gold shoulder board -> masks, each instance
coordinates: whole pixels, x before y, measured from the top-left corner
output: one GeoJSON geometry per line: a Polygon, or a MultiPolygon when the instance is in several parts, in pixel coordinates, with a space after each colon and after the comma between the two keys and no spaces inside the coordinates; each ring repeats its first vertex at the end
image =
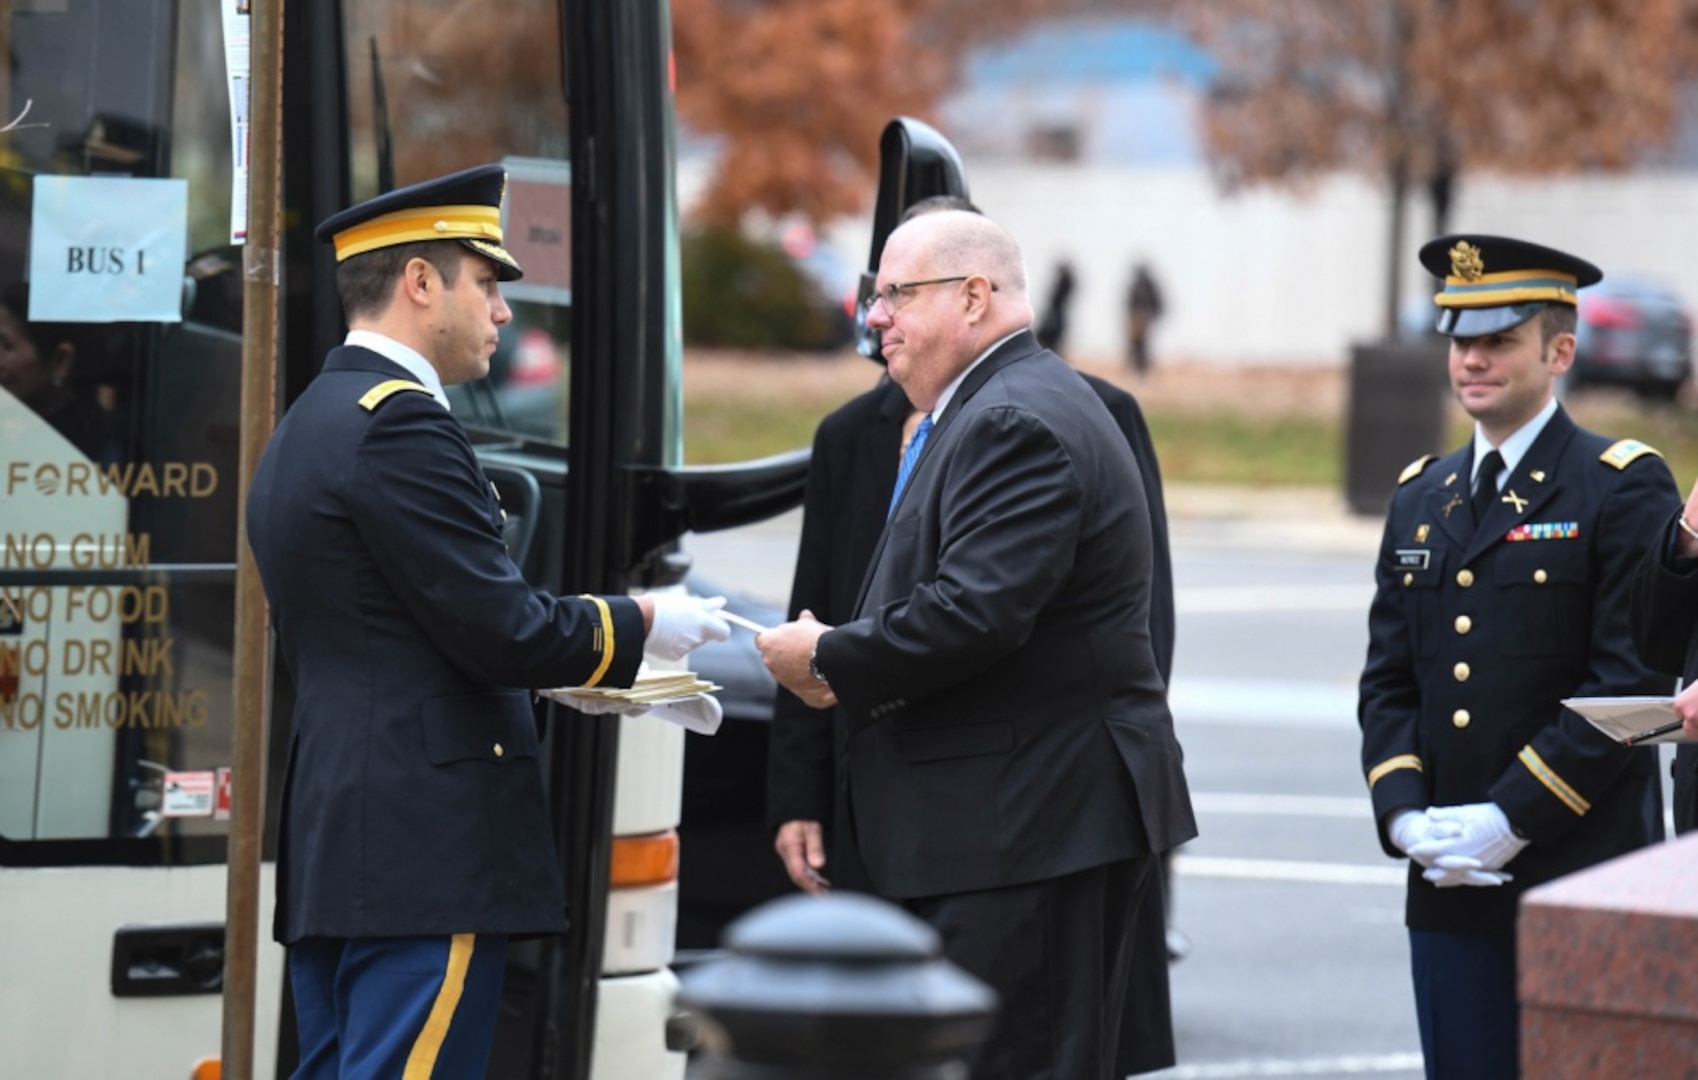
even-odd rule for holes
{"type": "Polygon", "coordinates": [[[1634,461],[1645,455],[1663,456],[1654,448],[1635,439],[1624,439],[1615,443],[1600,456],[1601,461],[1619,470],[1624,469],[1634,461]]]}
{"type": "Polygon", "coordinates": [[[396,379],[383,382],[371,388],[359,400],[359,405],[368,411],[374,411],[379,405],[397,392],[406,391],[414,391],[430,394],[429,388],[421,384],[408,380],[396,379]]]}
{"type": "Polygon", "coordinates": [[[1409,464],[1399,476],[1398,482],[1400,486],[1417,477],[1436,459],[1436,455],[1427,454],[1409,464]]]}

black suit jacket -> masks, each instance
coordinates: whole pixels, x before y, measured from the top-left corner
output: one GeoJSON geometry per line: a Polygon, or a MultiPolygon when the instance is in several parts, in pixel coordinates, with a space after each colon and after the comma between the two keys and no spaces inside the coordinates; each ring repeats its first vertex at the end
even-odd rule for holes
{"type": "MultiPolygon", "coordinates": [[[[804,609],[831,626],[852,620],[859,588],[879,539],[899,463],[902,426],[912,408],[902,388],[887,378],[822,419],[814,437],[789,612],[792,620],[804,609]]],[[[769,742],[767,820],[772,830],[791,820],[820,821],[827,829],[832,881],[840,887],[867,888],[851,845],[843,845],[834,824],[843,820],[845,776],[835,765],[845,754],[848,727],[840,709],[815,711],[782,687],[777,692],[769,742]]],[[[1145,417],[1132,394],[1096,376],[1080,375],[1106,406],[1132,450],[1149,504],[1153,569],[1149,623],[1151,643],[1164,684],[1170,682],[1176,635],[1175,599],[1168,525],[1159,463],[1145,417]]]]}
{"type": "Polygon", "coordinates": [[[1360,686],[1363,763],[1386,854],[1402,857],[1383,829],[1392,809],[1495,801],[1532,843],[1505,867],[1514,880],[1496,888],[1436,888],[1411,863],[1407,902],[1408,925],[1419,930],[1482,931],[1513,927],[1517,901],[1526,889],[1662,838],[1662,820],[1654,754],[1623,748],[1559,702],[1565,697],[1651,693],[1668,689],[1639,659],[1628,630],[1629,589],[1645,549],[1680,499],[1667,466],[1654,452],[1585,432],[1559,407],[1504,485],[1502,499],[1476,529],[1468,507],[1473,447],[1410,468],[1394,494],[1377,564],[1368,656],[1360,686]]]}
{"type": "MultiPolygon", "coordinates": [[[[1676,555],[1679,525],[1671,517],[1639,567],[1632,596],[1632,634],[1643,661],[1659,671],[1682,675],[1688,684],[1698,679],[1698,560],[1683,559],[1676,555]]],[[[1673,807],[1676,831],[1683,834],[1698,827],[1698,744],[1681,744],[1677,749],[1673,765],[1673,807]]]]}
{"type": "Polygon", "coordinates": [[[1168,850],[1195,835],[1195,825],[1148,626],[1153,565],[1149,511],[1133,454],[1102,402],[1066,364],[1022,331],[970,372],[935,427],[875,553],[857,608],[857,619],[822,636],[817,657],[847,715],[850,802],[859,848],[875,888],[885,896],[905,899],[1043,880],[1138,854],[1168,850]]]}
{"type": "Polygon", "coordinates": [[[630,598],[558,598],[531,590],[507,555],[497,497],[459,423],[398,365],[364,348],[340,347],[278,425],[258,464],[248,500],[248,537],[263,580],[281,652],[297,689],[278,847],[276,937],[287,944],[308,936],[361,937],[482,933],[521,935],[564,930],[564,897],[537,759],[539,735],[527,687],[630,684],[642,659],[642,615],[630,598]]]}

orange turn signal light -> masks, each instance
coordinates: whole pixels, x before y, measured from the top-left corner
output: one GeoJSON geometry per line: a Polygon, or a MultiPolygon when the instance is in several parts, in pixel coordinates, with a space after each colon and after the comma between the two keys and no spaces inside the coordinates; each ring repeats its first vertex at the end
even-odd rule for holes
{"type": "Polygon", "coordinates": [[[675,829],[660,833],[616,838],[612,842],[610,877],[610,888],[627,888],[667,884],[677,879],[679,864],[679,838],[675,829]]]}

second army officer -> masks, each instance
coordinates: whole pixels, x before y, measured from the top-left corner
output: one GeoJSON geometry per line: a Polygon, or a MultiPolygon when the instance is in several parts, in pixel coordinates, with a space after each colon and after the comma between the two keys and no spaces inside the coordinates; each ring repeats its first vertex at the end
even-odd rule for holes
{"type": "Polygon", "coordinates": [[[1449,379],[1456,398],[1476,423],[1471,442],[1442,458],[1424,457],[1406,468],[1392,499],[1376,567],[1368,654],[1359,689],[1362,760],[1383,847],[1390,856],[1411,855],[1406,911],[1418,1018],[1428,1078],[1514,1077],[1518,1056],[1514,934],[1518,898],[1523,890],[1662,838],[1655,754],[1623,748],[1560,703],[1566,697],[1644,693],[1665,687],[1640,661],[1628,631],[1629,589],[1644,550],[1681,502],[1669,470],[1656,450],[1632,439],[1616,440],[1578,428],[1555,398],[1555,383],[1574,361],[1578,290],[1603,276],[1590,262],[1538,245],[1495,236],[1459,235],[1435,239],[1421,248],[1422,265],[1444,282],[1437,329],[1449,337],[1449,379]]]}

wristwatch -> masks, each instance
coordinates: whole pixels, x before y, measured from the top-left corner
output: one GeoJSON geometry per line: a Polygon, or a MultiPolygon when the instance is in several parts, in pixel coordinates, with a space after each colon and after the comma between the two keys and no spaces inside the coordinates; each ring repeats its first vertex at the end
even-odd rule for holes
{"type": "Polygon", "coordinates": [[[818,664],[817,651],[818,647],[817,640],[810,653],[808,667],[810,673],[814,679],[823,684],[827,683],[827,679],[821,670],[818,664]]]}

